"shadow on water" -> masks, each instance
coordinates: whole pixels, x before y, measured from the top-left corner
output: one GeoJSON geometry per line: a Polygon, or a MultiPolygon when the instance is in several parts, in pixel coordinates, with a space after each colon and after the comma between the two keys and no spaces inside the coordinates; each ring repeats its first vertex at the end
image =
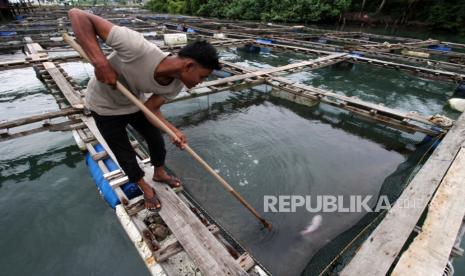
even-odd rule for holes
{"type": "Polygon", "coordinates": [[[381,145],[387,150],[392,150],[404,154],[410,153],[414,144],[418,142],[417,139],[422,139],[425,135],[410,135],[398,130],[385,126],[364,120],[347,111],[330,106],[323,103],[311,108],[310,107],[295,105],[294,103],[277,98],[271,97],[268,100],[278,106],[282,106],[288,108],[300,116],[306,119],[320,121],[332,126],[334,128],[341,129],[348,133],[353,134],[361,138],[369,140],[381,145]],[[409,149],[406,145],[412,146],[409,149]]]}
{"type": "Polygon", "coordinates": [[[31,96],[47,94],[49,93],[48,91],[42,88],[38,88],[33,90],[29,89],[21,92],[22,93],[18,93],[18,91],[5,92],[5,93],[0,94],[0,104],[3,103],[9,103],[26,98],[31,96]]]}
{"type": "Polygon", "coordinates": [[[24,156],[17,158],[0,160],[0,179],[2,180],[0,183],[0,189],[2,185],[2,182],[10,180],[19,181],[29,180],[30,181],[38,179],[45,173],[58,166],[65,165],[70,168],[75,168],[77,162],[81,162],[83,158],[81,153],[75,145],[68,146],[52,149],[42,153],[33,155],[24,156]]]}
{"type": "Polygon", "coordinates": [[[227,94],[227,99],[216,102],[209,103],[203,108],[196,108],[183,113],[181,115],[177,114],[169,117],[170,121],[179,128],[188,127],[192,127],[201,124],[206,121],[212,120],[215,121],[221,119],[221,116],[225,116],[234,114],[241,112],[250,107],[262,104],[268,97],[268,95],[259,92],[253,89],[245,90],[240,93],[230,92],[223,92],[220,94],[227,94]]]}

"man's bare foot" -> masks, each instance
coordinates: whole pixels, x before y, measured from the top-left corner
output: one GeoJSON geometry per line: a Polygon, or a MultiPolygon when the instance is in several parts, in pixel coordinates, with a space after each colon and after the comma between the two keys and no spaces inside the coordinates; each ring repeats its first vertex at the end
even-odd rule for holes
{"type": "Polygon", "coordinates": [[[176,188],[181,186],[181,182],[178,177],[171,176],[167,173],[163,166],[159,167],[155,167],[153,179],[155,181],[167,184],[172,188],[176,188]]]}
{"type": "Polygon", "coordinates": [[[147,184],[142,178],[138,183],[137,183],[142,190],[144,195],[145,207],[147,210],[152,211],[158,211],[161,209],[161,205],[160,201],[157,196],[154,189],[147,184]]]}

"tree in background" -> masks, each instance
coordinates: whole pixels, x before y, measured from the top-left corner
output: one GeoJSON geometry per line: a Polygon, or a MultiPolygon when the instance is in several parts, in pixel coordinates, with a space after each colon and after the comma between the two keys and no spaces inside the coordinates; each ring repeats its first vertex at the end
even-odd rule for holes
{"type": "Polygon", "coordinates": [[[168,12],[168,0],[151,0],[146,3],[146,8],[148,8],[150,10],[155,12],[166,13],[168,12]]]}
{"type": "Polygon", "coordinates": [[[268,22],[306,23],[315,22],[336,22],[347,13],[357,14],[356,18],[361,19],[365,14],[375,22],[377,18],[389,25],[401,25],[416,22],[420,22],[433,28],[465,33],[465,0],[378,0],[374,1],[358,0],[150,0],[147,4],[147,8],[155,12],[193,15],[211,17],[248,20],[258,20],[268,22]]]}
{"type": "Polygon", "coordinates": [[[429,10],[430,10],[429,17],[428,19],[432,27],[438,29],[451,30],[455,30],[465,34],[465,3],[460,0],[450,0],[446,1],[442,0],[443,1],[434,1],[438,3],[431,6],[429,10]]]}

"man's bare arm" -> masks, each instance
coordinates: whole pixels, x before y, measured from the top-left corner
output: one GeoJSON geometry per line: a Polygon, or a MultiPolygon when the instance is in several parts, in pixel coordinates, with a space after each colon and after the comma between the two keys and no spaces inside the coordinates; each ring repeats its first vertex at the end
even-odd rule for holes
{"type": "MultiPolygon", "coordinates": [[[[185,144],[187,143],[187,139],[185,135],[179,130],[169,122],[166,119],[161,112],[160,108],[166,101],[162,96],[158,95],[152,95],[149,99],[145,104],[145,106],[153,112],[165,125],[175,133],[178,138],[179,139],[172,139],[172,142],[180,148],[183,149],[185,144]]],[[[156,126],[155,122],[153,122],[150,118],[146,116],[151,123],[156,126]]]]}
{"type": "Polygon", "coordinates": [[[96,35],[106,41],[113,25],[112,23],[98,16],[86,12],[76,8],[72,8],[68,13],[74,33],[78,42],[86,53],[95,69],[95,73],[98,80],[104,83],[114,86],[116,85],[117,78],[117,74],[111,66],[100,47],[96,37],[96,35]]]}

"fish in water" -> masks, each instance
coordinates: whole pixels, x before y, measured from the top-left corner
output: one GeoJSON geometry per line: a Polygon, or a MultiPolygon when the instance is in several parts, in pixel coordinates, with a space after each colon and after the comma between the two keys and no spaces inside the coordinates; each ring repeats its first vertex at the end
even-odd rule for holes
{"type": "Polygon", "coordinates": [[[307,227],[307,228],[300,232],[301,235],[306,235],[311,233],[315,231],[321,226],[322,222],[322,217],[321,215],[317,215],[313,217],[310,223],[307,227]]]}

